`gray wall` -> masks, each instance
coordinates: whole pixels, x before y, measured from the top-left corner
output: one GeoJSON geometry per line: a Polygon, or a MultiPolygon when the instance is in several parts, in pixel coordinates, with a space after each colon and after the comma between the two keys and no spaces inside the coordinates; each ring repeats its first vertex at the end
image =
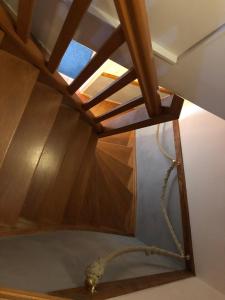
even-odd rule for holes
{"type": "MultiPolygon", "coordinates": [[[[136,235],[139,240],[149,245],[156,245],[171,251],[177,251],[162,214],[160,207],[160,196],[162,188],[164,176],[166,171],[170,165],[170,161],[160,152],[156,141],[156,133],[157,125],[136,130],[136,146],[137,168],[137,222],[136,235]]],[[[176,169],[174,169],[169,181],[168,196],[168,211],[176,232],[180,240],[182,241],[182,232],[178,183],[176,173],[176,169]]],[[[161,143],[167,151],[169,153],[175,158],[175,153],[173,133],[172,122],[168,122],[160,126],[160,137],[161,143]]],[[[183,262],[173,259],[158,257],[154,260],[158,263],[172,267],[179,268],[184,266],[183,262]]]]}

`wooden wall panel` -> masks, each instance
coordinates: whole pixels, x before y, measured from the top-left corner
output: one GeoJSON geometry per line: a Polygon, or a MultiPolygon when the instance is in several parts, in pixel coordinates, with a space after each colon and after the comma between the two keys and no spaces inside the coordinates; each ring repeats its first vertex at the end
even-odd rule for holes
{"type": "Polygon", "coordinates": [[[54,204],[54,200],[52,197],[52,191],[54,191],[56,178],[59,171],[68,147],[70,140],[74,138],[74,132],[77,125],[79,114],[69,107],[64,105],[62,105],[59,110],[55,121],[47,140],[37,166],[29,188],[23,208],[22,215],[27,219],[35,221],[37,220],[46,222],[54,211],[55,207],[54,204]]]}
{"type": "Polygon", "coordinates": [[[39,71],[35,68],[26,62],[19,59],[1,50],[0,51],[0,92],[1,90],[0,102],[0,167],[3,161],[11,140],[19,123],[21,117],[23,113],[28,101],[37,78],[39,71]]]}
{"type": "Polygon", "coordinates": [[[26,196],[27,191],[35,169],[47,138],[56,116],[62,98],[60,94],[41,84],[36,84],[30,99],[26,108],[14,137],[8,150],[0,170],[0,223],[12,224],[16,223],[26,196]]]}

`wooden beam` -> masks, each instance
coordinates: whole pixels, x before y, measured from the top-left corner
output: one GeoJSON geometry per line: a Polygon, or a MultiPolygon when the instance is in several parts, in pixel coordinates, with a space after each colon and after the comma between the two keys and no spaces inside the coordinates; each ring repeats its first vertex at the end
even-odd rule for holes
{"type": "Polygon", "coordinates": [[[31,26],[32,22],[32,16],[34,5],[36,1],[34,0],[19,0],[18,10],[17,23],[17,32],[21,39],[26,43],[30,35],[31,26]]]}
{"type": "Polygon", "coordinates": [[[120,20],[131,55],[140,85],[145,101],[147,110],[150,117],[160,114],[161,105],[159,96],[157,92],[158,86],[156,72],[153,58],[153,54],[147,13],[147,9],[143,0],[114,0],[120,20]]]}
{"type": "Polygon", "coordinates": [[[149,119],[147,111],[145,107],[141,107],[123,114],[124,115],[107,120],[103,121],[102,126],[103,124],[104,131],[98,134],[102,137],[120,133],[141,128],[154,125],[161,123],[170,121],[178,119],[182,108],[183,103],[183,99],[176,95],[173,96],[172,102],[170,107],[161,107],[161,114],[149,119]]]}
{"type": "Polygon", "coordinates": [[[108,98],[113,94],[124,87],[131,82],[136,79],[136,73],[134,69],[132,68],[129,70],[124,74],[120,77],[117,78],[115,82],[112,83],[108,86],[102,91],[101,91],[93,98],[90,101],[83,104],[83,108],[86,110],[88,110],[102,101],[108,98]]]}
{"type": "Polygon", "coordinates": [[[124,103],[117,107],[116,107],[108,112],[99,116],[95,118],[95,120],[97,123],[100,122],[124,112],[135,107],[144,103],[144,99],[141,95],[141,97],[137,97],[128,101],[129,102],[124,103]]]}
{"type": "Polygon", "coordinates": [[[100,283],[97,288],[97,293],[91,295],[89,291],[84,287],[73,288],[59,291],[52,292],[48,293],[55,296],[63,297],[76,300],[74,299],[91,300],[89,299],[98,300],[102,300],[123,295],[134,292],[149,288],[158,286],[172,282],[192,277],[193,276],[191,273],[184,270],[179,271],[175,271],[158,274],[150,275],[134,278],[119,280],[110,282],[100,283]]]}
{"type": "Polygon", "coordinates": [[[124,35],[121,26],[119,26],[111,35],[106,41],[103,45],[88,64],[83,70],[74,80],[68,88],[69,92],[72,94],[76,92],[82,85],[82,84],[86,82],[103,63],[109,58],[112,53],[124,43],[124,35]]]}
{"type": "Polygon", "coordinates": [[[71,5],[70,9],[57,40],[54,48],[51,54],[50,58],[48,62],[48,69],[52,72],[54,72],[57,68],[69,44],[73,38],[73,36],[84,14],[88,8],[91,2],[91,0],[84,0],[80,1],[74,0],[71,5]]]}
{"type": "Polygon", "coordinates": [[[170,108],[171,112],[171,114],[173,114],[176,120],[177,119],[178,119],[180,115],[183,105],[184,101],[184,99],[177,95],[174,95],[173,98],[172,103],[170,108]]]}
{"type": "Polygon", "coordinates": [[[175,119],[175,117],[170,113],[169,108],[162,108],[162,113],[159,115],[149,119],[148,114],[145,107],[141,107],[131,111],[127,112],[120,116],[109,120],[103,121],[104,131],[101,133],[99,133],[99,137],[103,137],[124,132],[141,128],[149,126],[152,126],[161,123],[170,121],[175,119]]]}
{"type": "Polygon", "coordinates": [[[179,162],[177,166],[177,171],[178,181],[180,196],[180,202],[182,219],[183,235],[185,255],[190,255],[190,260],[186,260],[186,266],[187,270],[195,274],[195,268],[193,252],[191,232],[190,219],[189,214],[187,194],[185,176],[183,158],[181,140],[180,134],[179,121],[174,119],[173,124],[174,139],[176,155],[176,160],[179,162]]]}

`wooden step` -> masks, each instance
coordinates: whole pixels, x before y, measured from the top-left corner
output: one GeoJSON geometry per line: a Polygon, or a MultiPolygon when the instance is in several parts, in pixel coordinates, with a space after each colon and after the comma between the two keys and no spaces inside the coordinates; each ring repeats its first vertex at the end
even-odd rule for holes
{"type": "Polygon", "coordinates": [[[123,145],[117,144],[101,141],[101,138],[98,142],[97,146],[98,148],[99,149],[110,155],[122,163],[126,165],[128,165],[130,157],[132,152],[132,148],[123,145]]]}
{"type": "MultiPolygon", "coordinates": [[[[61,94],[42,84],[36,84],[29,101],[23,114],[22,118],[10,145],[0,170],[0,223],[11,224],[15,224],[19,216],[28,191],[31,180],[45,144],[56,117],[62,98],[61,94]]],[[[14,101],[16,107],[16,103],[17,97],[14,101]]]]}
{"type": "Polygon", "coordinates": [[[37,69],[30,64],[0,49],[0,90],[1,94],[0,99],[0,136],[1,134],[0,143],[0,167],[3,161],[10,143],[14,135],[31,94],[39,73],[38,69],[37,69]]]}
{"type": "Polygon", "coordinates": [[[105,183],[104,188],[107,192],[104,200],[104,197],[101,205],[102,209],[106,209],[107,205],[106,206],[107,201],[114,207],[113,212],[114,219],[113,223],[115,228],[121,231],[120,233],[127,234],[134,234],[135,222],[134,216],[135,216],[133,209],[134,207],[134,198],[132,194],[121,182],[110,169],[103,160],[101,155],[97,152],[97,162],[98,166],[101,170],[102,174],[101,181],[104,178],[105,183]]]}
{"type": "Polygon", "coordinates": [[[58,208],[54,194],[55,188],[55,182],[63,161],[70,142],[74,137],[74,132],[75,132],[79,116],[79,113],[74,111],[73,109],[65,105],[61,105],[54,123],[45,145],[32,179],[27,197],[23,207],[22,214],[25,217],[30,220],[42,222],[46,220],[51,221],[54,217],[54,212],[58,208]]]}
{"type": "Polygon", "coordinates": [[[127,165],[124,164],[114,158],[110,155],[104,152],[100,149],[98,149],[98,153],[105,165],[107,165],[114,174],[121,182],[125,187],[127,187],[131,176],[133,171],[133,169],[127,165]]]}
{"type": "Polygon", "coordinates": [[[122,133],[110,136],[105,137],[100,139],[102,141],[112,143],[123,145],[127,146],[128,145],[131,132],[125,132],[123,133],[122,133]]]}
{"type": "MultiPolygon", "coordinates": [[[[95,180],[95,175],[93,172],[95,165],[95,153],[97,138],[94,133],[91,136],[85,152],[83,162],[73,184],[73,186],[65,212],[64,219],[64,224],[72,224],[81,225],[85,224],[88,225],[87,216],[92,215],[93,211],[92,212],[92,207],[87,206],[85,200],[90,183],[95,180]],[[82,213],[85,212],[85,214],[82,213]]],[[[92,192],[91,194],[94,200],[94,195],[92,192]]]]}
{"type": "Polygon", "coordinates": [[[51,203],[47,212],[47,216],[41,220],[41,222],[52,223],[60,223],[63,221],[64,213],[71,191],[73,187],[74,180],[76,177],[84,158],[84,154],[88,144],[90,136],[92,133],[92,127],[87,123],[80,117],[75,127],[62,162],[55,178],[54,183],[48,193],[49,200],[51,203]]]}

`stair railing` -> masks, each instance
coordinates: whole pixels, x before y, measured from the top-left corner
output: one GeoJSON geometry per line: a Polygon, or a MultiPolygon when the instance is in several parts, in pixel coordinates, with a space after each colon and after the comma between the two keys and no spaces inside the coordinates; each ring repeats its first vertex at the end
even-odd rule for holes
{"type": "Polygon", "coordinates": [[[58,66],[79,25],[82,18],[91,3],[91,0],[74,0],[72,3],[53,50],[48,60],[46,60],[39,46],[35,44],[30,36],[33,8],[34,10],[36,0],[19,0],[17,21],[15,25],[16,29],[2,7],[0,7],[0,28],[13,39],[29,60],[41,70],[41,79],[51,85],[65,95],[70,101],[85,117],[88,121],[96,130],[100,137],[124,132],[173,120],[178,119],[183,103],[183,99],[174,94],[171,107],[163,107],[159,94],[159,89],[154,62],[147,11],[144,0],[114,0],[115,4],[121,24],[116,28],[87,65],[69,85],[64,81],[57,71],[58,66]],[[133,62],[133,67],[111,84],[85,103],[81,100],[78,94],[78,90],[117,49],[126,42],[127,43],[133,62]],[[90,109],[108,98],[130,83],[137,78],[141,88],[142,96],[131,99],[115,108],[106,112],[102,115],[96,117],[91,113],[90,109]]]}

